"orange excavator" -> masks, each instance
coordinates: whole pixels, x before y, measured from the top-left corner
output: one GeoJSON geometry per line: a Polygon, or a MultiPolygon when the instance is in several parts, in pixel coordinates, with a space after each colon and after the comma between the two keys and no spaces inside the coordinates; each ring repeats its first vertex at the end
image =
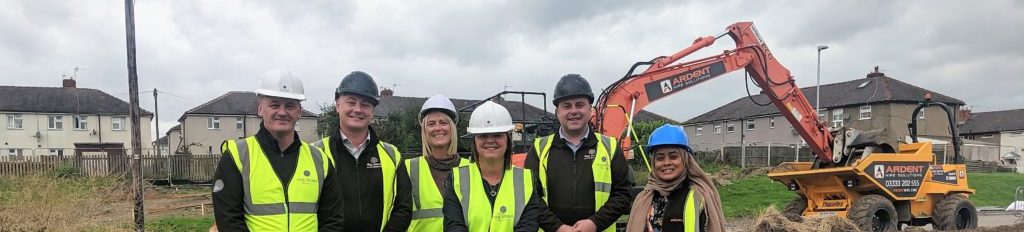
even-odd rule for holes
{"type": "Polygon", "coordinates": [[[830,128],[820,121],[815,110],[797,86],[789,70],[779,63],[751,22],[739,22],[727,27],[725,32],[719,35],[699,38],[690,46],[669,56],[658,57],[648,62],[638,62],[631,67],[625,76],[606,87],[595,103],[596,113],[592,122],[597,130],[606,135],[619,137],[620,145],[627,157],[631,157],[636,136],[631,129],[631,117],[649,104],[729,72],[744,70],[755,84],[772,102],[758,105],[773,104],[801,136],[817,157],[814,162],[785,162],[768,174],[770,178],[785,185],[800,196],[786,207],[786,212],[806,216],[837,216],[849,218],[865,231],[894,231],[904,224],[915,225],[931,224],[940,230],[956,230],[974,228],[977,224],[977,214],[967,195],[975,193],[967,184],[966,167],[962,163],[959,147],[955,146],[955,164],[937,164],[929,142],[917,142],[916,117],[923,107],[937,106],[946,111],[954,144],[960,144],[953,114],[949,107],[939,102],[931,102],[929,97],[916,109],[909,125],[912,143],[893,146],[878,140],[881,130],[861,131],[849,128],[830,128]],[[680,59],[710,45],[727,34],[735,41],[736,48],[716,55],[687,62],[677,63],[680,59]],[[632,74],[639,66],[648,66],[644,73],[632,74]]]}

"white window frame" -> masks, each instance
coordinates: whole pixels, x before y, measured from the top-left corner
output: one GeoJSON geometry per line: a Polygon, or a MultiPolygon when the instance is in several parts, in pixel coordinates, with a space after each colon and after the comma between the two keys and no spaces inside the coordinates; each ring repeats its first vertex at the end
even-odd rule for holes
{"type": "Polygon", "coordinates": [[[207,118],[208,125],[207,129],[214,130],[220,129],[220,122],[219,117],[211,116],[207,118]]]}
{"type": "Polygon", "coordinates": [[[732,122],[728,123],[727,122],[726,129],[726,133],[731,133],[735,132],[735,127],[734,123],[730,123],[732,122]]]}
{"type": "Polygon", "coordinates": [[[21,156],[24,154],[22,149],[10,148],[11,149],[7,149],[7,155],[10,156],[21,156]]]}
{"type": "Polygon", "coordinates": [[[63,155],[64,153],[64,149],[49,149],[48,155],[63,155]]]}
{"type": "Polygon", "coordinates": [[[112,117],[111,120],[111,130],[118,131],[126,130],[125,129],[125,124],[126,118],[124,117],[112,117]]]}
{"type": "Polygon", "coordinates": [[[63,116],[61,115],[50,115],[46,118],[48,118],[48,129],[53,130],[63,130],[63,116]]]}
{"type": "Polygon", "coordinates": [[[775,117],[774,116],[770,117],[770,119],[769,128],[772,129],[775,127],[775,117]]]}
{"type": "Polygon", "coordinates": [[[714,123],[714,129],[713,134],[721,134],[722,132],[722,123],[714,123]]]}
{"type": "Polygon", "coordinates": [[[7,128],[10,129],[23,129],[24,124],[23,123],[23,116],[20,114],[8,114],[7,117],[7,128]]]}
{"type": "Polygon", "coordinates": [[[833,128],[838,128],[843,126],[843,111],[842,107],[837,109],[833,109],[832,112],[832,116],[831,120],[833,128]]]}
{"type": "Polygon", "coordinates": [[[84,131],[88,129],[88,116],[73,116],[73,126],[74,130],[80,131],[84,131]]]}
{"type": "Polygon", "coordinates": [[[872,107],[871,105],[864,105],[866,106],[861,106],[859,109],[859,120],[867,120],[871,119],[872,107]]]}
{"type": "Polygon", "coordinates": [[[299,131],[301,131],[299,121],[297,120],[294,125],[294,130],[298,132],[299,131]]]}
{"type": "Polygon", "coordinates": [[[237,130],[241,131],[244,130],[244,117],[236,117],[235,124],[236,131],[237,130]]]}
{"type": "Polygon", "coordinates": [[[985,139],[990,139],[994,137],[992,134],[986,134],[988,135],[984,135],[980,136],[980,138],[985,139]]]}
{"type": "Polygon", "coordinates": [[[701,136],[703,132],[703,127],[702,125],[700,126],[696,126],[695,130],[696,136],[701,136]]]}
{"type": "Polygon", "coordinates": [[[827,117],[827,110],[821,110],[820,112],[819,110],[818,117],[819,121],[823,121],[822,122],[826,121],[827,117]]]}

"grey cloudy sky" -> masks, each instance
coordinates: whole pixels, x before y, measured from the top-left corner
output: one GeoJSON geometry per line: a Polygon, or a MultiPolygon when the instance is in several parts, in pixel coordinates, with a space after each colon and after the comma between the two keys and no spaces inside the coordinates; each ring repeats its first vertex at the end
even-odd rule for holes
{"type": "MultiPolygon", "coordinates": [[[[977,111],[1024,108],[1024,29],[1024,1],[713,1],[474,1],[176,1],[136,1],[139,86],[144,91],[154,88],[173,94],[161,96],[162,131],[168,129],[183,112],[230,90],[252,90],[260,73],[274,67],[286,67],[301,75],[309,98],[306,108],[332,101],[333,91],[344,74],[357,69],[373,74],[379,85],[395,88],[396,95],[421,97],[439,93],[455,98],[475,99],[491,95],[504,89],[551,92],[558,78],[567,73],[581,73],[598,89],[621,77],[631,64],[685,49],[696,37],[717,34],[736,21],[753,21],[777,58],[795,74],[799,86],[815,85],[816,44],[829,44],[822,57],[822,83],[829,83],[861,78],[876,65],[893,78],[964,100],[977,111]]],[[[80,67],[78,87],[99,89],[128,100],[123,1],[0,1],[0,85],[35,86],[60,86],[60,74],[72,74],[75,66],[80,67]]],[[[651,105],[648,109],[681,122],[746,95],[741,73],[731,73],[651,105]]],[[[714,54],[734,46],[727,36],[713,46],[682,60],[690,60],[714,54]]],[[[142,108],[153,110],[151,93],[141,95],[142,108]]],[[[527,102],[547,105],[538,98],[527,102]]]]}

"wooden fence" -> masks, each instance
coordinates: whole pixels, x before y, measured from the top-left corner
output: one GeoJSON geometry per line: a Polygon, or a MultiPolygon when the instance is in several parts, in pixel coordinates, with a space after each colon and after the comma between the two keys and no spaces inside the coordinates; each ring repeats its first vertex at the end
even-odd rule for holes
{"type": "MultiPolygon", "coordinates": [[[[109,152],[77,152],[73,154],[12,156],[0,155],[0,176],[14,176],[56,172],[73,173],[85,176],[101,176],[130,175],[130,159],[121,151],[113,151],[109,152]]],[[[206,183],[212,180],[220,155],[209,155],[176,154],[163,156],[142,155],[142,172],[144,179],[151,180],[184,181],[206,183]]]]}

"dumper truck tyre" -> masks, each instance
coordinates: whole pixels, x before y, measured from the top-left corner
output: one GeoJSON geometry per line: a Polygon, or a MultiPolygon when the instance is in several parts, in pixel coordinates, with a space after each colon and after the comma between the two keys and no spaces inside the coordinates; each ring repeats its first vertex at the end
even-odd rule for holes
{"type": "Polygon", "coordinates": [[[786,205],[783,211],[784,214],[794,214],[799,216],[803,216],[803,213],[806,209],[808,205],[807,204],[807,199],[803,197],[796,197],[796,198],[786,205]]]}
{"type": "Polygon", "coordinates": [[[976,209],[965,194],[953,193],[948,195],[938,203],[934,209],[933,216],[933,226],[939,230],[949,230],[949,231],[974,229],[977,227],[978,217],[976,209]]]}
{"type": "Polygon", "coordinates": [[[898,219],[895,208],[890,200],[880,195],[873,194],[864,196],[856,200],[848,214],[848,218],[858,225],[861,230],[871,232],[889,232],[898,230],[897,223],[898,219]]]}

